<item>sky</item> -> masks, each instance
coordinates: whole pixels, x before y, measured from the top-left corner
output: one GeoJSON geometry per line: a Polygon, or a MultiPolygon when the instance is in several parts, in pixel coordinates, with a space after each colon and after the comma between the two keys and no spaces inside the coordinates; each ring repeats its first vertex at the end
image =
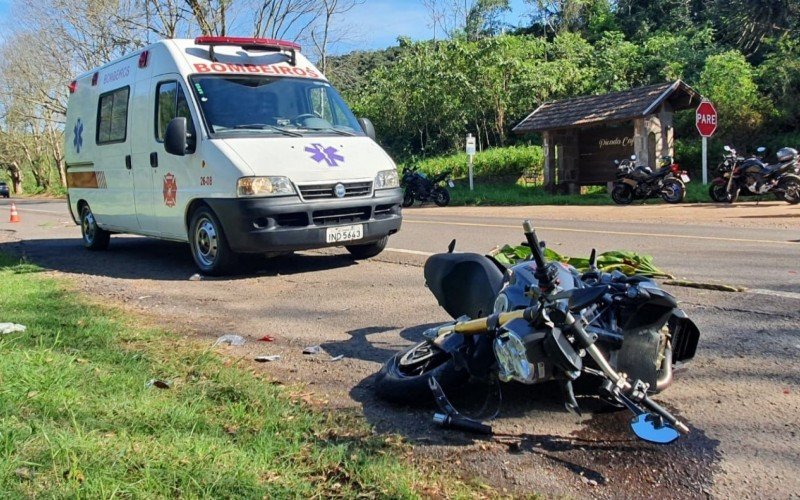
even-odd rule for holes
{"type": "MultiPolygon", "coordinates": [[[[420,0],[366,0],[363,4],[356,7],[347,14],[346,23],[352,27],[351,40],[341,44],[333,50],[338,53],[345,53],[354,50],[367,50],[384,48],[395,45],[399,36],[407,36],[414,40],[432,39],[433,34],[427,12],[420,0]]],[[[505,16],[505,21],[512,26],[519,25],[527,10],[523,0],[511,0],[512,11],[505,16]]],[[[11,24],[10,13],[11,0],[0,0],[0,26],[11,24]]]]}

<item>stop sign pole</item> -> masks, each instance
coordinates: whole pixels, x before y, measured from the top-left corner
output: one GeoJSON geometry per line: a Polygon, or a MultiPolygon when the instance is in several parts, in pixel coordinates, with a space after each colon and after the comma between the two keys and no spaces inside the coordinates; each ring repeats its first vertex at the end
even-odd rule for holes
{"type": "Polygon", "coordinates": [[[709,137],[713,135],[717,128],[717,114],[716,110],[711,102],[707,100],[703,100],[698,107],[696,111],[696,127],[702,138],[702,180],[704,185],[708,183],[708,147],[707,142],[709,137]]]}

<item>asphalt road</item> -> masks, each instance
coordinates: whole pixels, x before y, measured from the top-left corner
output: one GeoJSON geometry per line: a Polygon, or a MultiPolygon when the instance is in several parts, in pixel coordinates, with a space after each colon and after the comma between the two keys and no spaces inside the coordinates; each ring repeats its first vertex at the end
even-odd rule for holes
{"type": "Polygon", "coordinates": [[[539,492],[554,496],[623,498],[636,497],[791,497],[800,493],[800,362],[800,208],[777,203],[712,206],[553,207],[408,209],[402,231],[390,239],[391,249],[372,261],[355,263],[340,249],[304,253],[290,258],[253,263],[251,272],[225,279],[188,280],[196,272],[187,246],[136,237],[114,236],[109,252],[91,253],[80,248],[79,229],[71,222],[63,201],[17,200],[22,223],[6,223],[7,200],[0,201],[0,251],[18,253],[70,279],[95,300],[132,309],[190,338],[210,342],[223,332],[241,334],[250,341],[243,347],[222,350],[281,381],[301,383],[330,409],[361,412],[379,431],[400,433],[412,441],[418,454],[441,461],[466,478],[476,477],[513,494],[539,492]],[[703,331],[696,360],[659,399],[691,424],[692,433],[670,448],[645,445],[630,439],[625,414],[589,412],[579,419],[563,412],[558,394],[547,388],[509,388],[495,429],[507,435],[489,441],[436,429],[430,422],[431,410],[390,407],[372,397],[372,376],[392,353],[419,339],[424,326],[448,320],[425,288],[420,266],[429,253],[443,250],[454,237],[459,250],[483,252],[498,244],[521,242],[520,221],[531,217],[550,247],[565,255],[587,255],[590,248],[635,250],[652,254],[658,267],[690,280],[748,286],[748,293],[731,293],[669,287],[703,331]],[[250,361],[257,354],[281,354],[281,362],[262,365],[250,361]],[[304,357],[302,347],[321,344],[324,354],[304,357]],[[275,343],[257,342],[265,334],[275,336],[275,343]],[[346,356],[342,361],[328,361],[338,355],[346,356]]]}

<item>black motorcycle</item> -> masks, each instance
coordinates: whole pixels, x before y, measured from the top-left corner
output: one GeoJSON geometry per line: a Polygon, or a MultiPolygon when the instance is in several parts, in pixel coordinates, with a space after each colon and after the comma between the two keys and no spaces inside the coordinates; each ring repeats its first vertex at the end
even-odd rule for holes
{"type": "Polygon", "coordinates": [[[687,172],[681,170],[679,165],[668,155],[661,158],[661,167],[654,173],[650,167],[635,164],[637,156],[633,155],[630,160],[616,161],[617,169],[617,177],[611,193],[612,200],[618,204],[629,204],[638,199],[644,200],[652,198],[662,197],[668,203],[679,203],[685,198],[686,190],[685,185],[690,179],[687,172]]]}
{"type": "Polygon", "coordinates": [[[422,203],[429,201],[433,201],[437,206],[443,207],[448,205],[451,199],[450,194],[445,184],[451,188],[455,186],[450,177],[451,171],[447,170],[440,173],[431,178],[424,173],[420,172],[414,167],[404,167],[403,174],[401,180],[401,186],[405,189],[402,207],[411,207],[416,200],[422,203]]]}
{"type": "MultiPolygon", "coordinates": [[[[755,156],[745,159],[738,156],[733,148],[725,146],[726,155],[725,160],[719,167],[721,176],[713,180],[709,193],[713,200],[732,203],[736,202],[740,196],[759,196],[770,193],[774,194],[777,199],[792,204],[800,203],[800,175],[798,175],[798,150],[786,147],[779,150],[776,154],[778,162],[774,164],[765,164],[760,156],[755,156]]],[[[765,148],[758,148],[759,154],[763,154],[765,148]]]]}
{"type": "Polygon", "coordinates": [[[537,384],[553,381],[561,386],[567,410],[579,412],[572,384],[580,377],[602,400],[629,410],[635,415],[630,425],[637,436],[650,442],[669,443],[689,428],[648,396],[662,391],[672,384],[674,364],[694,358],[700,331],[679,307],[675,298],[645,277],[597,271],[593,250],[588,273],[559,263],[545,261],[543,250],[528,220],[523,227],[532,258],[507,268],[486,255],[452,252],[431,256],[424,266],[426,283],[441,305],[456,321],[424,331],[425,340],[393,356],[382,368],[375,381],[376,394],[389,401],[404,404],[419,404],[434,399],[440,409],[433,419],[444,426],[489,434],[492,428],[457,411],[444,392],[461,392],[477,381],[499,387],[498,381],[537,384]]]}

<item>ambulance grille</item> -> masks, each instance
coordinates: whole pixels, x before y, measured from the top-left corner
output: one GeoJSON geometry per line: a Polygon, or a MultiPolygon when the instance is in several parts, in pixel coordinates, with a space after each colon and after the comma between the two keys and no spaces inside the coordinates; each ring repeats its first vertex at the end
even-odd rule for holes
{"type": "Polygon", "coordinates": [[[371,207],[351,207],[349,208],[313,211],[313,220],[316,225],[322,226],[343,224],[363,222],[369,220],[371,211],[371,207]]]}
{"type": "MultiPolygon", "coordinates": [[[[305,185],[299,186],[300,193],[303,199],[307,200],[336,199],[334,188],[339,183],[327,183],[323,184],[305,185]]],[[[344,198],[348,198],[369,196],[372,191],[372,181],[358,182],[342,183],[345,188],[345,193],[344,198]]]]}

